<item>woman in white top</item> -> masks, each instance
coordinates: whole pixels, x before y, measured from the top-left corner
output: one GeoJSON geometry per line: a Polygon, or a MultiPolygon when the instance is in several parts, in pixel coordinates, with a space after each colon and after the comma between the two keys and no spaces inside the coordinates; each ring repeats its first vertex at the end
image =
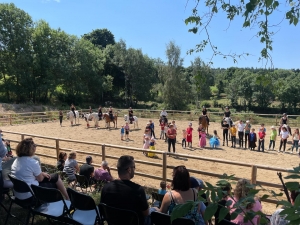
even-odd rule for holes
{"type": "Polygon", "coordinates": [[[296,152],[298,152],[299,137],[299,129],[298,128],[296,129],[295,130],[292,137],[293,137],[293,145],[291,149],[292,153],[295,146],[296,149],[296,152]]]}
{"type": "Polygon", "coordinates": [[[288,132],[286,127],[284,125],[281,130],[280,135],[281,140],[280,141],[280,146],[278,152],[281,152],[282,144],[283,146],[283,152],[285,152],[286,147],[287,139],[289,136],[289,132],[288,132]]]}

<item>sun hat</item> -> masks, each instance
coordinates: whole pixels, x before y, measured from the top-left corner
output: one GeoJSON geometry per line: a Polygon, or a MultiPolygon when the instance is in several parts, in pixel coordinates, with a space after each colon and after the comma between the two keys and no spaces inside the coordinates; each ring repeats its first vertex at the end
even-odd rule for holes
{"type": "Polygon", "coordinates": [[[246,123],[249,123],[251,121],[247,120],[246,123]]]}
{"type": "Polygon", "coordinates": [[[276,127],[272,126],[271,125],[271,129],[274,129],[276,127]]]}

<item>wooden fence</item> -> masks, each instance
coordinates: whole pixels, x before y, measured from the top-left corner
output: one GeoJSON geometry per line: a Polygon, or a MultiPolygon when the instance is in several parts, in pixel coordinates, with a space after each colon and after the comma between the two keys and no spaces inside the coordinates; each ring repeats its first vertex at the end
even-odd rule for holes
{"type": "MultiPolygon", "coordinates": [[[[46,112],[38,112],[16,113],[4,113],[0,114],[0,123],[3,127],[3,125],[10,125],[26,123],[34,123],[41,122],[54,121],[58,120],[58,111],[48,111],[46,112]]],[[[279,114],[264,114],[242,113],[232,113],[232,119],[235,121],[243,119],[244,121],[249,120],[253,124],[257,124],[264,123],[267,125],[278,125],[280,121],[281,115],[279,114]]],[[[167,110],[168,114],[168,118],[172,120],[184,120],[197,121],[202,112],[198,111],[187,111],[167,110]]],[[[142,118],[151,118],[158,119],[161,111],[160,110],[156,110],[134,109],[134,113],[137,117],[142,118]]],[[[289,115],[289,125],[293,127],[298,127],[300,124],[300,115],[289,115]]],[[[223,116],[223,112],[209,112],[210,120],[213,122],[220,122],[223,116]]],[[[122,117],[126,114],[128,114],[128,109],[113,109],[118,112],[119,117],[122,117]]],[[[88,109],[82,109],[77,111],[79,111],[80,115],[89,111],[88,109]]],[[[66,118],[66,114],[70,110],[63,110],[64,118],[66,118]]]]}
{"type": "MultiPolygon", "coordinates": [[[[220,159],[211,158],[192,155],[181,154],[173,153],[162,151],[155,150],[150,152],[155,152],[155,154],[162,155],[162,162],[160,163],[153,162],[140,160],[135,160],[136,164],[148,165],[156,167],[160,167],[162,169],[160,175],[156,175],[138,172],[138,168],[135,174],[139,176],[150,178],[158,180],[171,181],[171,179],[167,177],[167,169],[172,169],[175,167],[167,164],[167,155],[171,155],[184,158],[200,160],[230,165],[240,166],[250,168],[249,172],[249,176],[248,178],[251,182],[253,184],[261,185],[265,187],[278,188],[283,188],[280,184],[266,182],[257,180],[257,176],[258,170],[268,170],[282,172],[288,172],[289,169],[287,169],[276,167],[271,167],[263,165],[258,165],[220,159]]],[[[107,158],[116,160],[120,157],[111,155],[105,151],[107,147],[112,148],[126,150],[130,151],[145,152],[145,149],[135,148],[116,145],[93,142],[84,141],[42,136],[33,134],[29,134],[7,131],[2,131],[7,134],[11,134],[20,136],[19,140],[14,140],[10,139],[11,142],[18,143],[26,137],[34,137],[42,139],[52,140],[54,146],[44,145],[37,143],[37,146],[54,150],[55,151],[55,155],[44,154],[36,153],[36,155],[53,159],[58,160],[58,157],[60,150],[69,152],[76,149],[63,148],[59,146],[61,142],[78,143],[78,144],[98,146],[101,153],[89,152],[80,150],[76,150],[76,152],[84,155],[101,156],[102,160],[104,160],[107,158]]],[[[219,178],[223,177],[223,174],[219,174],[206,171],[202,171],[188,168],[191,173],[192,173],[214,177],[219,178]]],[[[277,201],[272,199],[266,199],[266,202],[277,203],[277,201]]],[[[234,176],[234,180],[241,179],[234,176]]],[[[93,163],[96,166],[100,166],[100,164],[93,163]]],[[[79,161],[79,163],[84,163],[86,162],[79,161]]],[[[112,170],[116,170],[116,168],[111,168],[112,170]]]]}

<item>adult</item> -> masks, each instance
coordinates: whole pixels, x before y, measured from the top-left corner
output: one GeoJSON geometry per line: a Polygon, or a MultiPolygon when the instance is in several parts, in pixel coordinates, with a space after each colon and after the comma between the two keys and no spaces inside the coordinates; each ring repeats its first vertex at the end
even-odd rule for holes
{"type": "MultiPolygon", "coordinates": [[[[260,201],[255,197],[253,202],[248,200],[246,200],[247,204],[244,206],[239,206],[243,208],[243,212],[240,212],[236,218],[230,221],[236,224],[243,225],[256,225],[260,224],[260,218],[257,214],[251,221],[250,217],[247,222],[243,222],[246,215],[245,216],[244,211],[245,213],[253,211],[253,212],[257,212],[262,210],[262,207],[260,201]]],[[[232,203],[230,207],[230,212],[231,214],[237,210],[240,211],[240,208],[236,208],[235,206],[236,202],[240,201],[241,199],[247,199],[247,197],[251,190],[251,186],[249,181],[246,179],[239,179],[234,190],[234,196],[235,197],[227,199],[232,201],[232,203]]]]}
{"type": "MultiPolygon", "coordinates": [[[[223,195],[221,200],[219,201],[218,202],[218,208],[215,214],[214,213],[215,219],[215,225],[225,225],[228,223],[223,221],[225,220],[223,220],[219,222],[219,217],[221,209],[226,207],[226,205],[228,197],[229,196],[231,195],[231,184],[228,182],[224,183],[222,183],[221,186],[222,193],[223,195]]],[[[230,215],[231,214],[227,213],[224,219],[230,221],[230,215]]]]}
{"type": "MultiPolygon", "coordinates": [[[[203,181],[194,177],[190,177],[190,182],[191,186],[189,187],[194,188],[199,192],[200,191],[201,191],[204,186],[203,181]]],[[[202,195],[201,193],[201,197],[204,199],[206,199],[206,202],[204,204],[207,208],[208,204],[208,201],[207,196],[204,192],[202,195]]]]}
{"type": "MultiPolygon", "coordinates": [[[[7,157],[2,163],[2,169],[3,183],[3,187],[6,188],[11,188],[13,187],[13,183],[11,181],[8,176],[8,174],[11,174],[11,167],[16,158],[17,157],[11,158],[12,157],[7,157]]],[[[1,194],[0,196],[0,202],[1,200],[1,194]]],[[[1,190],[1,185],[0,188],[1,190]]]]}
{"type": "Polygon", "coordinates": [[[57,163],[57,167],[58,171],[63,171],[66,159],[67,159],[67,153],[65,152],[60,152],[59,154],[59,158],[57,163]]]}
{"type": "Polygon", "coordinates": [[[160,114],[160,123],[162,121],[164,123],[168,123],[168,119],[167,118],[168,115],[166,111],[164,110],[166,109],[163,109],[160,114]]]}
{"type": "Polygon", "coordinates": [[[203,106],[202,111],[202,116],[206,117],[206,119],[209,126],[209,121],[208,112],[205,106],[203,106]]]}
{"type": "MultiPolygon", "coordinates": [[[[139,220],[139,224],[144,224],[146,218],[149,214],[149,206],[146,197],[145,191],[140,185],[133,182],[130,180],[134,177],[135,171],[135,164],[133,156],[124,155],[118,159],[117,168],[119,179],[114,180],[106,184],[102,189],[100,202],[108,205],[114,207],[134,211],[138,214],[139,220]]],[[[122,218],[120,218],[120,222],[122,222],[122,218]]]]}
{"type": "Polygon", "coordinates": [[[172,144],[173,152],[174,154],[175,152],[175,145],[177,132],[176,131],[174,128],[174,126],[175,125],[171,124],[170,123],[169,128],[167,132],[168,144],[168,152],[170,152],[171,146],[172,144]]]}
{"type": "MultiPolygon", "coordinates": [[[[172,190],[165,194],[160,209],[156,208],[156,210],[162,213],[167,213],[171,214],[175,206],[179,204],[183,204],[189,201],[197,201],[197,195],[198,193],[196,189],[190,188],[190,176],[188,171],[185,166],[178,166],[173,169],[172,190]]],[[[204,213],[206,208],[202,201],[200,202],[185,215],[183,217],[191,219],[198,225],[202,225],[207,224],[203,219],[204,213]]]]}
{"type": "Polygon", "coordinates": [[[0,203],[2,199],[2,197],[3,188],[4,184],[2,174],[2,158],[6,156],[7,152],[7,150],[2,140],[0,142],[1,142],[0,145],[0,160],[1,158],[0,165],[0,203]]]}
{"type": "Polygon", "coordinates": [[[128,111],[129,118],[130,122],[131,125],[133,120],[134,120],[133,117],[133,111],[131,106],[128,111]]]}
{"type": "Polygon", "coordinates": [[[245,148],[245,149],[249,147],[247,144],[248,143],[249,145],[249,136],[251,128],[251,125],[249,120],[247,120],[245,126],[244,130],[245,132],[245,146],[244,144],[245,148]]]}
{"type": "MultiPolygon", "coordinates": [[[[243,146],[244,133],[245,125],[242,120],[240,120],[237,126],[239,141],[239,147],[242,148],[243,148],[244,144],[243,146]]],[[[246,148],[246,143],[245,146],[246,148]]]]}
{"type": "Polygon", "coordinates": [[[155,126],[153,121],[151,120],[149,120],[149,124],[150,122],[149,127],[151,131],[151,137],[154,137],[156,140],[155,133],[155,127],[153,126],[155,126]]]}
{"type": "Polygon", "coordinates": [[[62,110],[59,111],[59,116],[60,126],[62,126],[63,114],[62,110]]]}
{"type": "Polygon", "coordinates": [[[99,120],[102,120],[103,113],[102,112],[102,108],[100,105],[98,109],[98,114],[99,120]]]}
{"type": "Polygon", "coordinates": [[[278,135],[280,135],[281,129],[284,125],[285,126],[287,127],[288,123],[288,118],[286,113],[283,113],[283,115],[280,120],[279,125],[280,123],[280,126],[278,130],[278,135]]]}
{"type": "Polygon", "coordinates": [[[81,166],[79,172],[79,174],[85,176],[87,181],[88,181],[89,185],[90,184],[92,180],[93,182],[94,172],[94,167],[90,164],[92,164],[93,160],[91,156],[87,156],[86,159],[86,163],[81,166]]]}
{"type": "Polygon", "coordinates": [[[68,180],[69,182],[74,181],[76,180],[75,173],[79,172],[79,168],[78,164],[76,160],[76,153],[75,151],[71,151],[69,155],[67,161],[66,159],[65,165],[63,171],[64,172],[65,172],[68,177],[68,180]]]}
{"type": "Polygon", "coordinates": [[[110,171],[110,167],[108,166],[108,162],[104,160],[103,162],[102,160],[101,166],[99,168],[95,170],[94,175],[94,179],[97,180],[107,182],[109,182],[113,180],[113,178],[110,171]]]}
{"type": "Polygon", "coordinates": [[[110,119],[111,119],[112,122],[114,118],[113,114],[113,110],[112,106],[110,106],[108,111],[110,119]]]}
{"type": "Polygon", "coordinates": [[[70,107],[70,109],[73,113],[74,114],[74,118],[76,118],[76,116],[75,112],[76,108],[73,103],[72,103],[70,107]]]}
{"type": "MultiPolygon", "coordinates": [[[[12,176],[24,181],[29,185],[34,185],[51,188],[55,188],[59,189],[66,199],[69,200],[67,192],[61,179],[58,174],[49,174],[41,171],[41,169],[37,161],[32,158],[36,150],[36,146],[32,138],[26,138],[19,143],[16,148],[16,152],[17,156],[16,160],[12,163],[11,172],[12,176]]],[[[31,198],[32,196],[30,192],[24,193],[19,193],[15,191],[14,193],[17,198],[21,200],[31,198]]]]}
{"type": "Polygon", "coordinates": [[[223,147],[225,144],[225,139],[228,147],[228,135],[229,125],[226,120],[223,120],[223,122],[221,128],[223,131],[223,147]]]}
{"type": "Polygon", "coordinates": [[[231,115],[231,113],[228,107],[225,107],[224,116],[224,118],[229,118],[231,115]]]}

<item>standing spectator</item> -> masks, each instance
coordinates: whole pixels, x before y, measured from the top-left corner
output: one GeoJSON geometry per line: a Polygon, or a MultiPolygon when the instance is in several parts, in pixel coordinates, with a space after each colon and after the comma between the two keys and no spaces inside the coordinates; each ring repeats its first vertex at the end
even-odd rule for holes
{"type": "Polygon", "coordinates": [[[244,134],[245,125],[241,119],[237,126],[239,141],[239,147],[242,148],[243,148],[243,144],[244,134]]]}
{"type": "Polygon", "coordinates": [[[245,126],[245,149],[249,148],[249,145],[246,144],[250,144],[248,142],[250,130],[251,130],[251,125],[249,120],[247,120],[245,126]]]}
{"type": "Polygon", "coordinates": [[[264,144],[266,132],[265,134],[264,129],[265,128],[261,127],[259,132],[258,133],[259,138],[258,145],[258,150],[259,152],[261,148],[263,153],[264,151],[264,144]]]}
{"type": "Polygon", "coordinates": [[[192,127],[192,123],[189,123],[188,128],[186,130],[186,139],[188,146],[188,147],[192,148],[192,133],[193,129],[192,127]]]}
{"type": "Polygon", "coordinates": [[[186,137],[187,133],[185,129],[183,129],[182,132],[182,146],[185,150],[186,146],[186,137]]]}
{"type": "Polygon", "coordinates": [[[280,133],[280,138],[281,138],[280,142],[280,146],[278,152],[281,152],[282,144],[283,146],[283,152],[285,152],[287,140],[289,136],[289,132],[288,132],[286,127],[284,126],[283,126],[280,133]]]}
{"type": "Polygon", "coordinates": [[[227,147],[228,145],[228,136],[229,124],[227,124],[227,123],[224,119],[222,125],[221,129],[223,130],[223,147],[225,143],[225,139],[226,139],[227,147]]]}
{"type": "Polygon", "coordinates": [[[213,136],[210,140],[210,144],[211,148],[216,148],[220,146],[220,140],[219,142],[220,137],[217,135],[217,131],[215,129],[213,132],[213,136]]]}
{"type": "Polygon", "coordinates": [[[94,179],[97,180],[107,182],[109,182],[113,180],[113,178],[110,171],[110,167],[108,166],[108,162],[104,160],[103,162],[102,160],[101,166],[99,168],[95,170],[94,175],[94,179]]]}
{"type": "Polygon", "coordinates": [[[202,149],[203,148],[206,146],[206,136],[205,129],[202,129],[201,133],[200,134],[201,137],[199,141],[199,145],[202,149]]]}
{"type": "Polygon", "coordinates": [[[271,146],[273,145],[272,150],[274,150],[275,146],[276,139],[277,135],[277,132],[274,126],[271,126],[270,141],[268,150],[271,150],[271,146]]]}
{"type": "Polygon", "coordinates": [[[164,129],[165,125],[164,122],[161,122],[160,125],[161,131],[160,135],[160,139],[165,139],[165,133],[164,129]]]}
{"type": "Polygon", "coordinates": [[[57,163],[57,167],[58,171],[63,171],[66,159],[67,159],[67,153],[65,152],[60,152],[59,155],[59,159],[57,163]]]}
{"type": "Polygon", "coordinates": [[[62,110],[59,111],[59,116],[60,126],[62,126],[63,114],[62,110]]]}
{"type": "Polygon", "coordinates": [[[123,142],[124,139],[125,129],[123,124],[120,130],[121,139],[123,142]]]}
{"type": "MultiPolygon", "coordinates": [[[[149,207],[144,189],[139,185],[130,180],[134,177],[135,171],[135,164],[133,156],[124,155],[119,158],[117,165],[117,167],[119,178],[112,181],[105,185],[104,186],[101,192],[101,198],[100,202],[108,205],[109,206],[132,211],[136,212],[139,218],[139,223],[142,225],[145,223],[145,219],[149,214],[149,207]]],[[[124,222],[121,216],[119,223],[123,224],[124,222]]]]}
{"type": "Polygon", "coordinates": [[[73,151],[71,152],[70,152],[69,156],[65,163],[65,165],[63,171],[64,172],[65,172],[68,177],[68,181],[71,182],[76,180],[75,173],[79,172],[79,168],[78,164],[76,160],[76,153],[77,152],[73,151]]]}
{"type": "Polygon", "coordinates": [[[292,137],[293,139],[293,144],[291,149],[292,153],[294,148],[295,148],[295,151],[298,152],[299,137],[299,130],[298,128],[296,129],[295,130],[292,137]]]}
{"type": "Polygon", "coordinates": [[[156,139],[155,135],[154,126],[154,122],[151,121],[153,120],[149,120],[151,132],[151,137],[154,137],[156,139]]]}
{"type": "Polygon", "coordinates": [[[129,134],[130,128],[128,122],[126,122],[124,129],[125,127],[125,139],[126,141],[131,140],[129,138],[129,134]]]}
{"type": "Polygon", "coordinates": [[[256,129],[252,128],[250,133],[249,134],[249,146],[250,150],[254,150],[256,146],[257,137],[255,131],[255,130],[256,129]]]}
{"type": "Polygon", "coordinates": [[[237,130],[235,126],[235,125],[234,123],[230,129],[231,137],[232,146],[231,147],[235,148],[236,146],[236,136],[237,130]]]}
{"type": "Polygon", "coordinates": [[[175,129],[174,128],[174,127],[171,123],[170,126],[167,132],[168,144],[168,152],[170,152],[171,144],[173,148],[173,153],[175,153],[175,139],[177,134],[175,129]]]}
{"type": "Polygon", "coordinates": [[[86,159],[86,163],[81,166],[80,169],[79,174],[85,176],[87,181],[88,181],[88,184],[85,185],[91,184],[92,179],[93,181],[94,173],[94,167],[91,165],[93,161],[91,156],[87,156],[86,159]]]}
{"type": "MultiPolygon", "coordinates": [[[[172,123],[174,127],[174,128],[176,131],[177,133],[177,127],[174,120],[173,119],[172,123]]],[[[177,142],[175,137],[175,144],[177,142]]]]}
{"type": "Polygon", "coordinates": [[[70,109],[73,113],[74,114],[74,118],[76,118],[76,116],[75,112],[76,108],[74,104],[72,103],[70,107],[70,109]]]}

